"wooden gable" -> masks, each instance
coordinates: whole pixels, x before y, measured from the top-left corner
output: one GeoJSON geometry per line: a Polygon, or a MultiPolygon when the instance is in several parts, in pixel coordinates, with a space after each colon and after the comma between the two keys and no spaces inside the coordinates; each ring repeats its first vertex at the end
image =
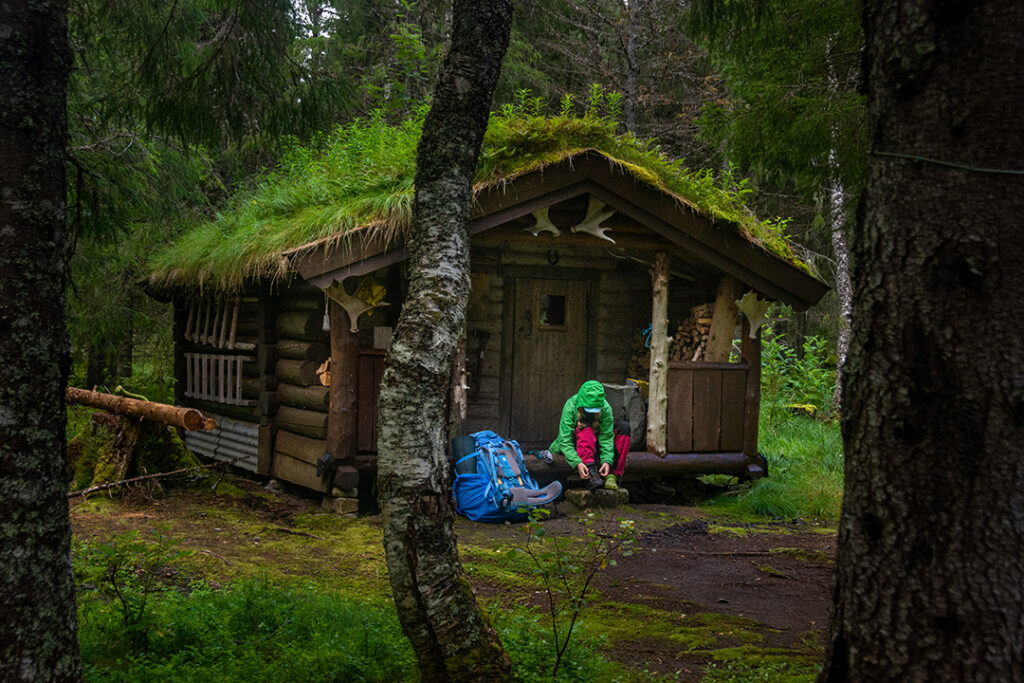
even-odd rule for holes
{"type": "MultiPolygon", "coordinates": [[[[804,310],[818,301],[828,289],[822,281],[734,231],[733,226],[716,226],[706,214],[677,197],[644,183],[612,159],[595,150],[584,150],[555,164],[477,189],[470,231],[471,236],[526,219],[536,211],[583,197],[593,197],[617,212],[610,221],[628,219],[640,225],[671,247],[671,255],[692,267],[730,275],[754,289],[764,298],[782,301],[797,310],[804,310]]],[[[289,253],[293,268],[308,282],[318,287],[325,287],[351,276],[358,276],[407,258],[408,253],[404,246],[362,237],[366,232],[357,230],[342,240],[326,240],[304,246],[289,253]]]]}

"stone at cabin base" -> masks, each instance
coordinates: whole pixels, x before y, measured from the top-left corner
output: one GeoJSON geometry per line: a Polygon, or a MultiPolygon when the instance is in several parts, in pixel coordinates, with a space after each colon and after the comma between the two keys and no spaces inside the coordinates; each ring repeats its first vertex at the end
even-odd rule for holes
{"type": "Polygon", "coordinates": [[[595,490],[577,489],[570,489],[565,492],[566,500],[581,509],[592,507],[608,508],[628,504],[629,500],[628,489],[622,488],[612,490],[600,488],[595,490]]]}
{"type": "Polygon", "coordinates": [[[358,512],[359,504],[359,500],[352,498],[333,498],[326,495],[322,501],[322,507],[333,512],[340,514],[354,513],[358,512]]]}

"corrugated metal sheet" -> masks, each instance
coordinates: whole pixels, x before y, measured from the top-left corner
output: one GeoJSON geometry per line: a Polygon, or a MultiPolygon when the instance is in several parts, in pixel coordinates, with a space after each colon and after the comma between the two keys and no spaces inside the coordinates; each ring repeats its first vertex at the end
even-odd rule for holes
{"type": "Polygon", "coordinates": [[[186,445],[197,454],[216,459],[253,472],[257,472],[258,444],[258,424],[215,415],[206,414],[216,420],[216,427],[209,431],[186,431],[185,436],[186,445]]]}

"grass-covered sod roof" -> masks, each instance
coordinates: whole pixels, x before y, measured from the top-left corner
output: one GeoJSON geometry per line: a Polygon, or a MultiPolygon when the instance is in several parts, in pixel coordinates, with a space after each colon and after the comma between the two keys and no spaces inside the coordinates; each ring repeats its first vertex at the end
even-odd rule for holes
{"type": "MultiPolygon", "coordinates": [[[[272,173],[268,173],[240,192],[211,220],[192,228],[172,244],[152,257],[149,282],[157,286],[236,291],[248,279],[281,277],[288,271],[284,252],[324,238],[340,239],[355,229],[382,231],[384,236],[399,235],[410,225],[416,150],[424,117],[418,116],[400,125],[390,125],[377,116],[342,125],[309,146],[295,145],[272,173]]],[[[615,133],[616,122],[598,115],[546,117],[511,107],[491,117],[476,171],[476,190],[506,181],[592,148],[620,163],[626,172],[703,213],[720,229],[738,233],[788,261],[805,269],[795,256],[784,234],[784,221],[759,221],[744,204],[743,197],[751,191],[727,173],[716,176],[712,171],[687,169],[682,162],[668,159],[651,143],[615,133]]]]}

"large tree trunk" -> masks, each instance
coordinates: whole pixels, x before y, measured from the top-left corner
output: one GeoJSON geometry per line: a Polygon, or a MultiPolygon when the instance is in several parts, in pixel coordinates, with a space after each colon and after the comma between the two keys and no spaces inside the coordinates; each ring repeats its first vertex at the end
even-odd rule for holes
{"type": "Polygon", "coordinates": [[[865,4],[867,86],[872,150],[860,220],[852,240],[853,338],[847,362],[843,431],[848,466],[824,681],[1021,681],[1024,670],[1024,408],[1024,321],[1015,302],[1024,288],[1024,244],[1019,226],[1024,210],[1024,140],[1019,123],[1024,74],[1020,37],[1024,32],[1024,6],[1015,0],[974,3],[874,0],[865,4]]]}
{"type": "Polygon", "coordinates": [[[64,393],[70,356],[65,331],[63,279],[65,202],[64,150],[66,140],[65,93],[70,54],[67,38],[66,1],[42,0],[31,3],[0,3],[0,207],[0,479],[0,652],[0,681],[77,680],[81,675],[76,630],[74,587],[70,561],[70,527],[67,507],[64,393]]]}
{"type": "Polygon", "coordinates": [[[384,541],[391,585],[403,629],[415,649],[424,680],[495,680],[509,677],[509,660],[479,608],[458,559],[453,526],[449,466],[446,456],[449,389],[453,357],[463,328],[469,288],[468,230],[474,169],[488,118],[490,102],[508,40],[512,9],[510,0],[454,0],[451,43],[442,68],[418,150],[413,226],[407,240],[410,251],[410,287],[387,358],[379,402],[378,496],[384,520],[384,541]]]}

